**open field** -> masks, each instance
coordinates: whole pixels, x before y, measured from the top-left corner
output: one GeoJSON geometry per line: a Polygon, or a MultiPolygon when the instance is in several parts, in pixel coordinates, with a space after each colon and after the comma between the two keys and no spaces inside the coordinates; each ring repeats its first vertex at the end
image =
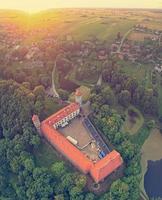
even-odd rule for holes
{"type": "Polygon", "coordinates": [[[151,73],[153,66],[149,65],[136,63],[134,64],[130,62],[126,62],[122,60],[123,61],[119,61],[119,65],[121,66],[120,70],[130,76],[137,79],[137,81],[146,87],[148,87],[152,86],[151,79],[151,73]]]}
{"type": "Polygon", "coordinates": [[[144,121],[144,119],[142,115],[139,110],[132,106],[131,106],[126,110],[125,115],[126,113],[126,120],[122,128],[124,132],[126,132],[132,135],[136,134],[143,125],[144,121]],[[130,116],[128,114],[128,110],[131,109],[136,112],[138,116],[135,118],[135,123],[132,123],[130,119],[130,116]]]}
{"type": "Polygon", "coordinates": [[[151,133],[149,137],[145,142],[143,146],[141,151],[142,153],[141,165],[142,167],[142,180],[140,186],[142,191],[145,193],[144,186],[144,176],[147,170],[147,161],[150,160],[154,161],[162,159],[162,136],[159,131],[158,129],[154,129],[151,133]]]}
{"type": "Polygon", "coordinates": [[[142,25],[143,25],[150,29],[158,30],[162,30],[162,23],[161,22],[162,18],[160,19],[159,17],[159,20],[155,19],[157,20],[153,20],[146,22],[142,23],[142,25]]]}
{"type": "Polygon", "coordinates": [[[109,18],[106,22],[102,22],[101,20],[90,21],[90,23],[79,24],[75,26],[71,32],[71,33],[75,34],[75,37],[81,40],[86,38],[91,35],[94,35],[94,33],[96,37],[103,40],[105,39],[110,42],[115,39],[116,35],[120,29],[121,34],[123,34],[125,33],[137,23],[133,20],[128,20],[122,21],[118,19],[113,19],[109,18]]]}
{"type": "Polygon", "coordinates": [[[151,38],[156,36],[153,34],[143,33],[135,32],[134,32],[130,34],[128,38],[129,40],[142,42],[146,39],[144,38],[151,38]]]}

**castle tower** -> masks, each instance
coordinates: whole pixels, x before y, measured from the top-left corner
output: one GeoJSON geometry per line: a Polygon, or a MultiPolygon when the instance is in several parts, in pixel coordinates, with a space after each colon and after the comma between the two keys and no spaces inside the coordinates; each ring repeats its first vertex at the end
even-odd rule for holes
{"type": "Polygon", "coordinates": [[[32,120],[34,125],[38,132],[40,136],[42,135],[41,132],[41,128],[40,127],[41,125],[38,115],[33,115],[32,120]]]}
{"type": "Polygon", "coordinates": [[[75,102],[79,104],[81,107],[82,103],[82,94],[78,88],[75,93],[75,102]]]}

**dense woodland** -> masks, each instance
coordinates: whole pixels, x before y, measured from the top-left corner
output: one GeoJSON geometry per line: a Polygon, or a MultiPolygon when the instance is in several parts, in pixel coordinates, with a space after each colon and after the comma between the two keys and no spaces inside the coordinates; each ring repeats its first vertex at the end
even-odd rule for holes
{"type": "Polygon", "coordinates": [[[32,91],[13,81],[0,81],[0,103],[1,107],[0,114],[1,118],[0,135],[0,166],[1,164],[0,173],[0,198],[5,200],[12,199],[18,200],[19,199],[39,199],[43,200],[48,199],[88,199],[95,199],[93,194],[84,192],[83,193],[86,182],[86,177],[76,172],[76,173],[69,172],[63,162],[54,162],[51,169],[36,166],[35,159],[32,151],[40,145],[40,139],[33,126],[31,120],[32,113],[38,113],[42,112],[43,102],[43,97],[40,89],[32,91]]]}
{"type": "MultiPolygon", "coordinates": [[[[139,199],[140,195],[139,185],[141,178],[141,168],[140,164],[141,156],[140,150],[142,145],[144,141],[136,142],[132,138],[129,134],[122,131],[121,128],[125,120],[125,115],[120,115],[117,111],[112,108],[114,102],[114,98],[113,93],[109,87],[103,89],[102,87],[95,87],[92,94],[91,99],[91,105],[93,112],[91,119],[95,125],[95,126],[99,128],[106,137],[114,146],[121,154],[125,164],[124,175],[123,179],[118,180],[112,184],[111,188],[115,189],[105,195],[105,199],[112,199],[112,193],[115,197],[115,199],[130,199],[134,200],[139,199]]],[[[148,133],[148,135],[150,131],[154,126],[154,121],[151,120],[147,122],[141,132],[138,136],[141,140],[141,135],[148,133]]]]}
{"type": "MultiPolygon", "coordinates": [[[[31,121],[31,117],[34,112],[41,116],[44,115],[44,90],[42,86],[36,87],[33,91],[11,80],[7,81],[0,80],[0,103],[1,107],[0,114],[1,118],[0,137],[0,162],[1,166],[0,175],[0,191],[1,199],[39,199],[43,200],[48,199],[77,199],[75,200],[84,199],[89,200],[97,198],[91,193],[87,193],[85,189],[86,181],[86,177],[77,172],[73,173],[68,170],[63,162],[54,162],[51,169],[37,166],[32,151],[40,145],[40,139],[33,126],[31,121]]],[[[115,199],[121,199],[125,200],[130,198],[135,200],[139,198],[139,189],[138,185],[140,180],[140,148],[137,144],[133,144],[127,134],[120,131],[121,126],[123,123],[123,117],[121,116],[109,106],[113,101],[113,95],[107,96],[106,102],[100,101],[100,104],[96,99],[100,98],[105,93],[107,89],[102,90],[99,88],[95,88],[91,98],[92,108],[95,114],[95,123],[121,154],[125,162],[125,169],[123,178],[114,182],[110,188],[109,192],[96,199],[115,199]]]]}

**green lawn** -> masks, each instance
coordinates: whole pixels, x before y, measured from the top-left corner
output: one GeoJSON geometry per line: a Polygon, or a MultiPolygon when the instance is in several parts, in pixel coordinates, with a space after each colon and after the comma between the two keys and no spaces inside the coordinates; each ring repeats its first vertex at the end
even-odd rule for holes
{"type": "Polygon", "coordinates": [[[143,125],[144,121],[144,119],[140,111],[133,106],[129,106],[129,108],[125,111],[126,119],[126,120],[122,128],[123,131],[129,133],[131,135],[132,135],[136,134],[143,125]],[[131,109],[137,113],[138,114],[138,118],[137,116],[135,120],[137,121],[133,124],[132,124],[129,118],[128,111],[130,109],[131,109]]]}
{"type": "Polygon", "coordinates": [[[80,23],[76,25],[74,25],[74,27],[72,31],[73,34],[75,34],[75,37],[81,40],[84,39],[85,39],[90,35],[94,35],[98,38],[102,40],[106,40],[105,39],[110,42],[111,42],[115,39],[116,35],[120,30],[121,34],[124,34],[137,23],[136,22],[135,20],[120,20],[119,18],[115,18],[109,17],[107,19],[103,21],[103,20],[96,18],[93,20],[88,21],[90,22],[84,23],[80,23]]]}
{"type": "Polygon", "coordinates": [[[53,148],[46,140],[47,139],[41,138],[41,143],[38,148],[39,149],[35,149],[33,153],[35,160],[37,166],[42,167],[51,168],[51,165],[55,163],[55,162],[64,161],[65,165],[66,166],[68,171],[73,171],[73,172],[77,171],[75,167],[69,162],[67,160],[64,156],[53,148]]]}
{"type": "Polygon", "coordinates": [[[152,86],[151,80],[151,76],[152,66],[147,64],[140,64],[132,63],[128,61],[127,62],[122,60],[118,62],[120,66],[120,70],[128,75],[134,77],[132,78],[136,78],[138,82],[142,84],[146,87],[148,87],[152,86]]]}
{"type": "Polygon", "coordinates": [[[137,144],[142,147],[142,146],[147,138],[148,138],[150,134],[150,130],[148,128],[144,127],[142,127],[139,131],[139,132],[134,135],[131,136],[131,138],[132,142],[137,144]]]}
{"type": "Polygon", "coordinates": [[[46,116],[47,114],[47,117],[54,113],[63,107],[61,106],[63,105],[58,104],[58,103],[54,98],[50,97],[46,97],[45,102],[45,110],[47,111],[46,116]]]}
{"type": "Polygon", "coordinates": [[[54,162],[59,161],[61,160],[58,154],[49,143],[45,141],[47,140],[42,139],[41,143],[38,149],[34,150],[35,160],[37,165],[41,167],[43,166],[49,168],[54,162]]]}

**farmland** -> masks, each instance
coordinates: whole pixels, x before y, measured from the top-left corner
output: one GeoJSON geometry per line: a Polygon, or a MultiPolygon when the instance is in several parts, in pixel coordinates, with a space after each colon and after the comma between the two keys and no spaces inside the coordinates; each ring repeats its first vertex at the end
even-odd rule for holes
{"type": "Polygon", "coordinates": [[[152,38],[154,35],[153,34],[143,33],[134,32],[130,34],[128,38],[129,40],[142,42],[146,39],[144,38],[152,38]]]}

